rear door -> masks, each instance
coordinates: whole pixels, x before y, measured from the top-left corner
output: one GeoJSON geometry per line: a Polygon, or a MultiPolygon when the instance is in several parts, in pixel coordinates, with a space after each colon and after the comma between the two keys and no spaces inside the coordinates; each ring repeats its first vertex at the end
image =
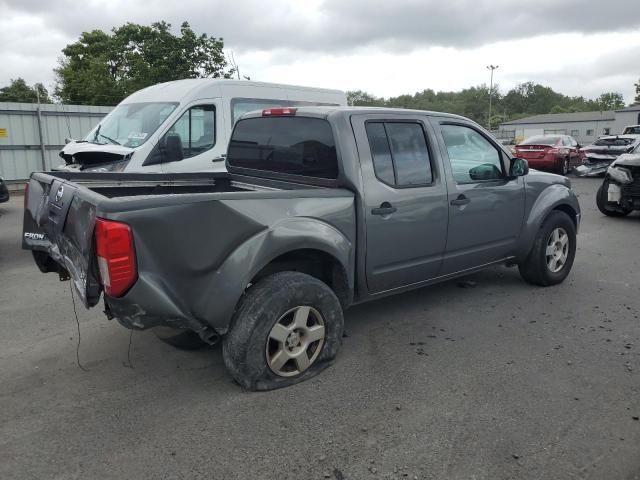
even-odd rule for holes
{"type": "Polygon", "coordinates": [[[448,212],[449,220],[447,242],[442,268],[442,275],[455,273],[494,262],[511,256],[515,253],[516,244],[523,222],[525,203],[525,190],[523,177],[512,179],[507,178],[508,158],[499,146],[487,134],[474,124],[456,120],[450,121],[434,118],[432,123],[437,132],[438,142],[446,165],[448,189],[448,212]]]}
{"type": "Polygon", "coordinates": [[[443,178],[441,166],[437,162],[438,156],[434,155],[435,137],[426,116],[377,115],[354,115],[351,120],[357,141],[364,187],[366,238],[366,278],[370,293],[377,293],[418,283],[438,276],[446,243],[448,212],[446,197],[446,185],[443,178]]]}

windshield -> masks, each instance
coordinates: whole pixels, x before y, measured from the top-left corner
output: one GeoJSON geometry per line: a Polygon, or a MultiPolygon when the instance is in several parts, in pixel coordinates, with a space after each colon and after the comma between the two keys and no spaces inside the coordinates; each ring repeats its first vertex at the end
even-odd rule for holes
{"type": "Polygon", "coordinates": [[[532,136],[525,141],[520,145],[547,145],[551,146],[556,145],[559,141],[561,137],[555,136],[532,136]]]}
{"type": "Polygon", "coordinates": [[[145,103],[138,103],[120,104],[104,118],[100,124],[85,137],[84,141],[100,144],[114,144],[135,148],[143,144],[158,128],[173,111],[178,106],[178,102],[147,102],[145,103]]]}

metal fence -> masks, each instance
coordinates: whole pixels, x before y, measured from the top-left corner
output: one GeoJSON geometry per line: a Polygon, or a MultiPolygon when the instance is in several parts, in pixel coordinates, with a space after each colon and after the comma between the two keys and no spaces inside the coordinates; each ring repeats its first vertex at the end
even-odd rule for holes
{"type": "Polygon", "coordinates": [[[65,138],[79,139],[85,136],[113,107],[49,104],[42,105],[23,103],[0,103],[0,175],[7,181],[26,180],[33,171],[49,170],[54,166],[63,162],[58,153],[65,144],[65,138]]]}

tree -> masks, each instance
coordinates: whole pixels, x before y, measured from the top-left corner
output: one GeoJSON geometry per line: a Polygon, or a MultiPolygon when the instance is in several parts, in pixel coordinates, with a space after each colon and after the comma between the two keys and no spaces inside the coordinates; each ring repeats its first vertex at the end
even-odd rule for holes
{"type": "Polygon", "coordinates": [[[228,66],[223,49],[223,38],[210,37],[206,34],[197,35],[186,21],[182,23],[179,36],[173,34],[169,23],[162,21],[148,26],[131,23],[112,29],[110,33],[99,30],[82,33],[77,41],[64,47],[59,65],[55,70],[57,81],[55,94],[66,103],[115,105],[128,95],[140,89],[157,83],[188,78],[230,78],[234,72],[228,66]]]}
{"type": "Polygon", "coordinates": [[[634,104],[636,105],[640,104],[640,79],[638,82],[634,84],[636,92],[636,95],[634,100],[634,104]]]}
{"type": "Polygon", "coordinates": [[[42,83],[37,83],[32,86],[28,85],[25,80],[21,78],[11,79],[9,85],[3,88],[0,88],[0,102],[12,102],[35,103],[37,102],[39,93],[41,103],[52,103],[47,90],[42,83]]]}
{"type": "Polygon", "coordinates": [[[622,94],[617,92],[607,92],[602,94],[598,97],[597,101],[600,105],[601,110],[614,110],[622,108],[625,106],[624,99],[622,94]]]}
{"type": "Polygon", "coordinates": [[[353,106],[384,106],[384,99],[380,99],[373,96],[361,90],[354,91],[347,91],[347,99],[348,105],[353,106]]]}

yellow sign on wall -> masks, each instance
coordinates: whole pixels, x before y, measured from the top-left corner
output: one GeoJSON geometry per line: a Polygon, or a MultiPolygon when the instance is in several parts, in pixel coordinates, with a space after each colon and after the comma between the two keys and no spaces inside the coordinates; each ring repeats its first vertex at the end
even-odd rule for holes
{"type": "Polygon", "coordinates": [[[8,129],[6,128],[0,128],[0,138],[7,138],[8,136],[8,129]]]}

